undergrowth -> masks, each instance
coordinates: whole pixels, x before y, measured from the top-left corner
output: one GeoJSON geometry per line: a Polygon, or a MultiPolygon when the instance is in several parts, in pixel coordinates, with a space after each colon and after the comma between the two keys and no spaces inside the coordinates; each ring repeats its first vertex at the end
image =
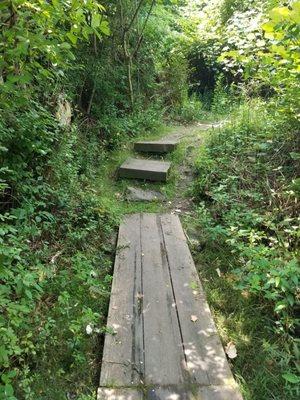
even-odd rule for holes
{"type": "Polygon", "coordinates": [[[213,302],[216,295],[217,308],[225,309],[225,314],[229,315],[229,321],[222,321],[225,328],[230,322],[230,314],[238,325],[237,318],[243,318],[243,324],[248,326],[246,333],[252,340],[243,339],[243,329],[240,336],[232,334],[242,354],[241,359],[248,364],[250,347],[259,348],[259,355],[254,358],[262,371],[261,379],[254,379],[252,366],[247,372],[237,358],[236,371],[248,379],[252,387],[246,398],[259,400],[263,398],[286,399],[295,399],[299,397],[299,283],[299,184],[297,178],[299,171],[295,166],[299,144],[296,125],[287,121],[274,111],[271,103],[266,103],[258,99],[250,99],[237,106],[229,121],[223,128],[210,132],[206,139],[206,145],[200,148],[196,161],[197,178],[194,187],[194,195],[197,201],[197,225],[202,234],[202,249],[200,253],[208,264],[206,269],[213,282],[209,284],[209,292],[213,302]],[[229,314],[228,300],[236,303],[229,314]],[[228,291],[222,292],[222,286],[228,286],[232,294],[228,296],[228,291]],[[266,385],[262,384],[265,374],[270,374],[270,380],[266,378],[266,385]],[[256,337],[258,332],[265,332],[260,338],[256,337]],[[223,277],[218,278],[216,268],[223,277]],[[272,380],[272,391],[269,386],[272,380]],[[279,390],[285,386],[284,392],[279,390]]]}

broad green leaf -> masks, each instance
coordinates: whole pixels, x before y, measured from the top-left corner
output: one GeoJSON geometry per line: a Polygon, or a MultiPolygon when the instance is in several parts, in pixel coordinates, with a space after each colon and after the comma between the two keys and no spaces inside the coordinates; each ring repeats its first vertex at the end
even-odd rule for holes
{"type": "Polygon", "coordinates": [[[281,311],[287,307],[288,306],[284,303],[282,302],[278,302],[280,303],[277,303],[274,310],[276,311],[274,312],[278,312],[281,311]]]}
{"type": "Polygon", "coordinates": [[[268,39],[274,39],[274,33],[270,32],[265,32],[264,37],[268,39]]]}
{"type": "Polygon", "coordinates": [[[292,9],[300,14],[300,2],[296,2],[292,4],[292,9]]]}
{"type": "Polygon", "coordinates": [[[287,381],[291,383],[296,384],[300,382],[300,377],[292,373],[286,373],[281,376],[287,381]]]}
{"type": "Polygon", "coordinates": [[[262,24],[262,29],[266,32],[273,32],[274,30],[274,25],[275,27],[274,23],[270,22],[269,22],[262,24]]]}
{"type": "Polygon", "coordinates": [[[290,16],[292,20],[293,21],[298,24],[299,22],[300,24],[300,8],[299,10],[293,9],[293,10],[290,15],[290,16]]]}
{"type": "Polygon", "coordinates": [[[69,39],[74,45],[77,43],[77,38],[72,32],[68,32],[66,35],[69,39]]]}
{"type": "Polygon", "coordinates": [[[110,35],[110,30],[109,26],[108,21],[102,21],[100,28],[101,32],[106,35],[110,35]]]}
{"type": "Polygon", "coordinates": [[[287,19],[287,18],[291,13],[291,11],[286,7],[275,7],[277,8],[273,8],[270,12],[270,15],[273,20],[277,22],[284,20],[282,19],[287,19]]]}
{"type": "Polygon", "coordinates": [[[91,27],[94,29],[98,28],[100,24],[100,14],[93,14],[92,17],[91,23],[91,27]]]}

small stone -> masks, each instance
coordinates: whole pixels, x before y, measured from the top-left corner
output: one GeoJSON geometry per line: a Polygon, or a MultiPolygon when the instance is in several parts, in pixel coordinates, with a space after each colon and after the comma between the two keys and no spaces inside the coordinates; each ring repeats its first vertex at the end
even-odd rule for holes
{"type": "Polygon", "coordinates": [[[166,199],[164,195],[160,192],[152,190],[145,190],[138,188],[132,187],[128,187],[127,189],[126,196],[126,200],[131,201],[140,201],[144,202],[151,201],[165,201],[166,199]]]}

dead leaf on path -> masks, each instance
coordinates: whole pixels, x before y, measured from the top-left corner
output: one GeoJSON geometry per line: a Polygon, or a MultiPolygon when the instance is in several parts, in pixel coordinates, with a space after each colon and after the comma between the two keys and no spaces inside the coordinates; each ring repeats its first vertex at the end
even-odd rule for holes
{"type": "Polygon", "coordinates": [[[194,315],[191,315],[191,320],[192,322],[196,322],[198,319],[198,317],[194,315]]]}
{"type": "Polygon", "coordinates": [[[225,348],[225,351],[229,358],[232,359],[233,359],[237,357],[237,350],[234,343],[233,342],[229,342],[225,348]]]}

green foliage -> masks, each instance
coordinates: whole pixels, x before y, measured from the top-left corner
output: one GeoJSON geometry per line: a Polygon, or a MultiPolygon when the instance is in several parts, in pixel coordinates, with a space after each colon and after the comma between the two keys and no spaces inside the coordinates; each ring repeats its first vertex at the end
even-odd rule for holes
{"type": "Polygon", "coordinates": [[[285,351],[273,350],[283,358],[279,362],[289,393],[296,393],[298,355],[293,338],[297,323],[296,306],[299,299],[296,258],[298,241],[297,198],[299,194],[299,180],[294,173],[299,157],[296,133],[299,29],[298,2],[275,8],[266,19],[266,10],[280,5],[273,1],[257,2],[228,0],[173,2],[145,2],[93,0],[49,1],[3,0],[0,5],[0,164],[1,226],[0,230],[1,332],[0,357],[1,372],[0,397],[6,399],[91,399],[94,395],[94,373],[97,369],[95,355],[99,353],[99,335],[103,332],[110,284],[111,250],[110,239],[119,216],[123,211],[144,210],[145,206],[116,205],[111,181],[117,160],[111,150],[121,148],[133,137],[157,128],[165,114],[188,122],[207,117],[207,108],[219,116],[226,116],[249,95],[262,94],[273,98],[269,104],[254,102],[239,108],[235,124],[214,134],[198,165],[199,176],[195,188],[196,197],[203,202],[197,219],[206,221],[205,235],[215,240],[234,257],[231,267],[236,288],[253,294],[271,310],[277,332],[287,339],[285,351]]]}
{"type": "Polygon", "coordinates": [[[156,13],[149,13],[152,2],[144,2],[134,17],[137,3],[131,2],[111,2],[90,0],[46,1],[5,0],[0,3],[0,51],[3,56],[0,61],[0,186],[1,210],[0,249],[1,334],[0,363],[2,378],[0,385],[0,397],[9,400],[16,398],[38,399],[92,398],[98,366],[97,356],[100,352],[99,336],[103,332],[111,279],[110,274],[112,249],[109,241],[116,226],[116,211],[113,200],[115,193],[110,189],[111,199],[107,194],[108,186],[95,185],[97,176],[106,174],[110,185],[112,173],[106,167],[112,150],[121,147],[133,136],[150,131],[160,126],[164,112],[174,106],[179,107],[186,97],[187,89],[186,79],[187,67],[182,48],[178,43],[178,28],[172,24],[173,8],[161,5],[156,13]],[[166,93],[166,86],[175,84],[171,95],[166,93]],[[166,61],[169,51],[175,54],[166,61]]]}
{"type": "Polygon", "coordinates": [[[193,89],[205,93],[205,83],[210,82],[210,89],[215,88],[209,108],[216,115],[223,115],[227,120],[224,127],[210,136],[205,149],[201,150],[197,162],[198,177],[195,186],[195,194],[200,202],[198,220],[203,231],[204,241],[212,241],[218,249],[217,254],[225,254],[221,271],[231,276],[235,288],[246,296],[254,296],[258,304],[267,309],[272,318],[274,330],[284,345],[281,352],[278,348],[272,355],[282,372],[281,383],[285,388],[287,399],[300,397],[297,385],[299,378],[299,356],[297,335],[299,331],[299,205],[299,185],[297,176],[299,139],[297,133],[299,125],[299,37],[299,2],[293,1],[283,5],[280,1],[216,1],[202,4],[198,25],[194,29],[191,59],[194,70],[192,77],[193,89]]]}
{"type": "MultiPolygon", "coordinates": [[[[299,97],[299,83],[300,59],[298,50],[300,45],[300,2],[293,2],[290,7],[277,7],[272,9],[268,14],[268,20],[262,24],[263,13],[255,11],[259,22],[253,25],[251,31],[244,29],[244,25],[238,15],[235,19],[239,34],[239,39],[234,41],[234,48],[233,49],[222,54],[220,58],[224,63],[227,69],[236,68],[242,68],[241,72],[245,69],[245,77],[258,85],[268,87],[270,91],[274,90],[278,93],[277,101],[274,105],[289,118],[298,119],[300,98],[299,97]],[[242,29],[244,33],[241,34],[242,29]]],[[[228,50],[228,47],[223,49],[228,50]]]]}
{"type": "MultiPolygon", "coordinates": [[[[66,2],[58,0],[49,2],[37,0],[29,2],[24,0],[6,0],[1,3],[1,16],[0,21],[2,41],[0,45],[1,52],[5,54],[0,63],[1,78],[2,82],[1,91],[8,95],[13,90],[16,95],[24,95],[23,90],[19,91],[20,85],[25,85],[30,92],[29,85],[37,81],[46,81],[65,74],[62,69],[75,59],[71,49],[80,40],[87,40],[90,35],[94,34],[98,36],[109,33],[107,21],[102,16],[104,9],[96,0],[66,2]]],[[[25,102],[24,98],[19,101],[25,102]]]]}
{"type": "MultiPolygon", "coordinates": [[[[240,1],[238,0],[226,0],[222,2],[221,7],[221,21],[224,26],[228,21],[235,13],[240,12],[245,12],[250,6],[250,2],[247,0],[240,1]]],[[[253,5],[253,1],[251,5],[252,7],[253,5]]]]}
{"type": "MultiPolygon", "coordinates": [[[[291,156],[299,145],[295,129],[292,124],[284,123],[278,115],[265,103],[254,99],[238,107],[231,118],[231,122],[219,131],[213,132],[209,138],[207,146],[199,155],[197,162],[198,177],[195,187],[195,195],[206,205],[209,221],[204,228],[209,240],[217,240],[231,256],[230,270],[235,276],[235,288],[255,294],[262,303],[271,304],[275,330],[287,340],[291,356],[282,368],[285,373],[296,374],[300,355],[294,351],[293,343],[297,344],[295,337],[300,322],[297,313],[299,305],[299,231],[300,227],[296,193],[290,189],[290,182],[296,177],[291,156]]],[[[289,387],[290,393],[296,393],[294,387],[289,387]]]]}
{"type": "Polygon", "coordinates": [[[180,117],[184,122],[190,122],[202,120],[205,115],[205,113],[203,110],[203,105],[201,101],[199,100],[195,94],[193,94],[190,98],[186,99],[186,101],[182,104],[179,115],[176,117],[180,117]]]}

